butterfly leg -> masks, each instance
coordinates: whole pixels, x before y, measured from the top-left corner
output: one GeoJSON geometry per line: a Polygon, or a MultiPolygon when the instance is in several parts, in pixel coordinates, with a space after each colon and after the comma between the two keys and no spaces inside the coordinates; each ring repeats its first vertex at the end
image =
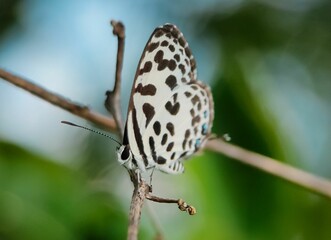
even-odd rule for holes
{"type": "Polygon", "coordinates": [[[149,182],[151,193],[152,191],[152,178],[154,173],[155,167],[155,165],[152,169],[150,176],[150,184],[149,182]]]}

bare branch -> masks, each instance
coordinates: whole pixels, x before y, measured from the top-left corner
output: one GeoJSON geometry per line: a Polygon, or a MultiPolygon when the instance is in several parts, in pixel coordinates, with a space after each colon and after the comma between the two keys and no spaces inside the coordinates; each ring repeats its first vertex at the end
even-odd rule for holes
{"type": "Polygon", "coordinates": [[[144,181],[140,181],[140,183],[136,186],[135,186],[133,194],[130,208],[129,221],[128,235],[127,238],[129,240],[133,240],[137,239],[138,234],[139,222],[140,220],[142,207],[147,194],[149,193],[150,189],[149,185],[144,181]]]}
{"type": "Polygon", "coordinates": [[[113,34],[117,36],[118,40],[117,59],[116,63],[115,82],[113,91],[107,91],[106,94],[107,97],[105,101],[105,106],[107,110],[111,113],[115,120],[117,125],[119,137],[123,138],[123,126],[121,110],[120,90],[121,86],[121,74],[123,66],[124,49],[125,37],[125,28],[123,24],[119,22],[112,20],[111,24],[113,28],[113,34]]]}
{"type": "Polygon", "coordinates": [[[249,151],[240,147],[228,143],[221,140],[213,140],[208,142],[206,148],[211,150],[222,154],[248,165],[292,183],[296,185],[300,186],[318,194],[331,198],[331,182],[326,179],[319,177],[271,158],[262,155],[254,152],[249,151]]]}
{"type": "Polygon", "coordinates": [[[152,195],[149,192],[146,196],[146,197],[148,200],[160,203],[177,203],[178,207],[181,211],[185,211],[189,213],[190,215],[194,215],[196,214],[196,210],[193,206],[189,205],[181,199],[175,199],[163,198],[152,195]]]}
{"type": "MultiPolygon", "coordinates": [[[[124,132],[123,129],[120,98],[121,75],[123,64],[124,49],[125,35],[125,28],[123,24],[119,22],[112,20],[111,24],[113,28],[113,34],[117,36],[118,40],[118,45],[116,67],[115,80],[114,89],[111,91],[107,91],[106,94],[105,106],[109,112],[113,115],[117,126],[117,132],[119,136],[123,139],[124,132]]],[[[126,237],[130,240],[137,239],[138,233],[139,223],[141,214],[141,210],[143,205],[146,194],[151,190],[148,184],[141,180],[137,173],[132,170],[127,169],[134,187],[131,203],[129,218],[128,236],[126,237]]]]}
{"type": "Polygon", "coordinates": [[[26,79],[13,74],[0,68],[0,77],[5,80],[23,89],[44,100],[50,103],[70,112],[75,115],[79,116],[96,124],[101,126],[110,131],[114,132],[117,129],[115,121],[112,118],[106,117],[98,113],[93,112],[86,106],[70,101],[70,100],[50,91],[47,90],[26,79]]]}

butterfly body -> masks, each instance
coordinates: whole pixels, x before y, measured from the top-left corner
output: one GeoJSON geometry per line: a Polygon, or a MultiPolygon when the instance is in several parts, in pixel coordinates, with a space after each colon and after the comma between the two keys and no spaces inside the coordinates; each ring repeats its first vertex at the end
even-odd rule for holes
{"type": "Polygon", "coordinates": [[[212,96],[208,87],[196,79],[196,63],[185,39],[176,26],[167,24],[155,29],[145,47],[137,69],[135,79],[132,87],[124,135],[123,144],[118,151],[118,161],[129,169],[137,169],[144,171],[153,167],[167,173],[178,174],[184,171],[182,161],[198,151],[205,143],[210,135],[214,113],[212,96]]]}

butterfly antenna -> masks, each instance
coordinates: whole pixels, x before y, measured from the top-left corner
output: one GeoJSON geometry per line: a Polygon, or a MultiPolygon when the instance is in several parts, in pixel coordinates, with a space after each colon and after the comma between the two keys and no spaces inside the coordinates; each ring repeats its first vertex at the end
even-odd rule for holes
{"type": "Polygon", "coordinates": [[[119,146],[123,145],[118,141],[109,135],[106,134],[96,130],[92,129],[89,128],[84,126],[78,125],[74,123],[67,121],[61,121],[61,123],[76,127],[80,128],[93,132],[111,139],[112,140],[119,144],[119,146]]]}

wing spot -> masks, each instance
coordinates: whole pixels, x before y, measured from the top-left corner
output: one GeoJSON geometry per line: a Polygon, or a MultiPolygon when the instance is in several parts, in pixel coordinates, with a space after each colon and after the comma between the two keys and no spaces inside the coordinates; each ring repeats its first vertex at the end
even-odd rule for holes
{"type": "Polygon", "coordinates": [[[159,121],[155,121],[153,125],[153,128],[156,135],[159,135],[161,132],[161,125],[159,121]]]}
{"type": "Polygon", "coordinates": [[[166,163],[166,159],[161,156],[158,156],[157,161],[158,164],[162,165],[166,163]]]}
{"type": "Polygon", "coordinates": [[[185,50],[185,54],[190,58],[192,55],[191,50],[187,47],[183,50],[185,50]]]}
{"type": "MultiPolygon", "coordinates": [[[[173,45],[169,45],[169,47],[168,47],[171,52],[174,52],[175,51],[175,47],[173,45]]],[[[175,39],[174,39],[175,40],[175,39]]],[[[174,42],[175,42],[175,41],[174,42]]]]}
{"type": "Polygon", "coordinates": [[[166,151],[170,152],[172,149],[174,145],[174,142],[170,142],[167,147],[166,150],[166,151]]]}
{"type": "Polygon", "coordinates": [[[179,102],[175,103],[174,105],[169,101],[168,101],[165,106],[165,107],[171,115],[176,115],[178,113],[180,106],[179,102]]]}
{"type": "Polygon", "coordinates": [[[186,148],[186,145],[187,141],[188,140],[184,139],[182,145],[183,150],[187,149],[186,148]]]}
{"type": "Polygon", "coordinates": [[[187,98],[188,98],[192,96],[193,95],[189,92],[187,91],[185,92],[184,93],[187,98]]]}
{"type": "Polygon", "coordinates": [[[184,65],[183,64],[179,64],[179,69],[181,70],[182,74],[185,74],[186,70],[184,65]]]}
{"type": "Polygon", "coordinates": [[[169,42],[167,40],[163,40],[165,41],[162,41],[161,46],[165,47],[169,45],[169,42]]]}
{"type": "Polygon", "coordinates": [[[165,134],[163,134],[161,142],[162,145],[165,145],[167,141],[168,135],[166,132],[165,134]]]}
{"type": "Polygon", "coordinates": [[[200,101],[198,95],[195,95],[191,100],[192,104],[194,105],[198,102],[200,101]]]}
{"type": "Polygon", "coordinates": [[[171,160],[174,160],[176,153],[174,151],[171,156],[171,160]]]}
{"type": "Polygon", "coordinates": [[[137,92],[144,96],[154,96],[156,92],[156,88],[153,84],[149,84],[145,86],[142,86],[142,85],[140,82],[135,90],[135,92],[137,92]]]}
{"type": "Polygon", "coordinates": [[[142,74],[150,72],[152,68],[152,63],[151,61],[147,61],[147,63],[146,61],[143,68],[139,70],[139,75],[143,75],[142,74]]]}
{"type": "Polygon", "coordinates": [[[208,117],[208,113],[206,109],[203,114],[205,119],[206,118],[208,117]]]}
{"type": "Polygon", "coordinates": [[[175,93],[173,96],[174,102],[177,102],[178,93],[175,93]]]}
{"type": "Polygon", "coordinates": [[[158,38],[160,37],[164,34],[163,30],[159,29],[159,31],[158,29],[154,35],[157,39],[158,38]]]}
{"type": "Polygon", "coordinates": [[[155,113],[154,107],[150,104],[148,103],[144,103],[142,107],[142,109],[144,113],[146,118],[146,122],[145,127],[147,128],[148,125],[153,117],[154,117],[155,113]]]}
{"type": "Polygon", "coordinates": [[[168,122],[166,126],[167,129],[172,136],[174,136],[175,131],[174,130],[174,125],[170,122],[168,122]]]}
{"type": "Polygon", "coordinates": [[[151,153],[152,156],[154,161],[156,161],[156,157],[155,146],[155,142],[153,137],[151,135],[149,138],[149,142],[151,153]]]}
{"type": "Polygon", "coordinates": [[[172,71],[174,71],[176,69],[177,65],[175,60],[171,59],[172,60],[169,60],[168,64],[168,68],[172,71]]]}
{"type": "Polygon", "coordinates": [[[185,39],[183,38],[185,37],[181,37],[177,40],[179,40],[179,44],[183,47],[185,47],[186,43],[185,39]]]}
{"type": "Polygon", "coordinates": [[[157,70],[161,71],[165,69],[168,65],[168,63],[169,61],[165,59],[162,59],[157,68],[157,70]]]}
{"type": "Polygon", "coordinates": [[[192,145],[192,139],[188,141],[190,142],[188,144],[190,149],[191,149],[192,145]]]}
{"type": "Polygon", "coordinates": [[[200,121],[201,120],[199,115],[198,115],[193,118],[191,123],[193,127],[197,122],[198,124],[200,121]]]}
{"type": "Polygon", "coordinates": [[[174,57],[174,58],[178,63],[180,61],[180,57],[179,54],[175,54],[174,57]]]}
{"type": "Polygon", "coordinates": [[[201,109],[201,102],[199,100],[197,107],[200,112],[201,109]]]}
{"type": "Polygon", "coordinates": [[[208,131],[208,126],[205,122],[202,126],[201,133],[202,135],[206,135],[208,131]]]}
{"type": "Polygon", "coordinates": [[[163,59],[164,54],[163,50],[159,50],[155,55],[154,60],[156,63],[161,63],[163,59]]]}
{"type": "Polygon", "coordinates": [[[193,107],[190,111],[191,116],[194,117],[195,116],[195,112],[193,107]]]}
{"type": "Polygon", "coordinates": [[[201,139],[199,138],[197,138],[195,144],[196,151],[200,146],[201,144],[201,139]]]}
{"type": "Polygon", "coordinates": [[[177,85],[177,80],[175,76],[173,75],[169,75],[166,80],[165,82],[172,91],[177,85]]]}
{"type": "Polygon", "coordinates": [[[186,151],[182,153],[179,157],[180,160],[182,158],[185,157],[188,152],[186,151]]]}
{"type": "Polygon", "coordinates": [[[155,43],[150,43],[148,46],[147,50],[150,52],[152,52],[161,44],[158,42],[153,42],[155,43]]]}
{"type": "Polygon", "coordinates": [[[190,130],[188,128],[185,132],[185,139],[188,139],[190,135],[190,130]]]}

